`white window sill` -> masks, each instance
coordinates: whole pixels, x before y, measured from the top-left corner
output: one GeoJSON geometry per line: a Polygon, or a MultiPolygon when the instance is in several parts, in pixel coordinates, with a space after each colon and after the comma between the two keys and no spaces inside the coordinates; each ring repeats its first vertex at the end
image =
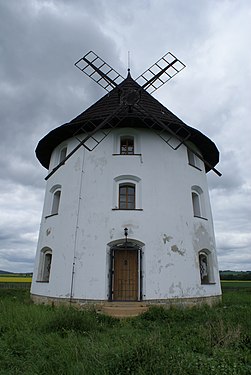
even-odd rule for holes
{"type": "Polygon", "coordinates": [[[49,283],[49,279],[48,281],[44,280],[45,281],[41,280],[36,280],[37,283],[49,283]]]}
{"type": "Polygon", "coordinates": [[[202,219],[208,221],[208,219],[204,217],[200,216],[198,216],[194,215],[195,218],[202,219]]]}
{"type": "Polygon", "coordinates": [[[112,208],[113,211],[143,211],[143,209],[137,208],[132,209],[128,209],[124,208],[126,209],[118,208],[112,208]]]}
{"type": "Polygon", "coordinates": [[[45,220],[46,219],[53,216],[57,216],[58,214],[59,213],[55,213],[53,214],[52,214],[45,216],[45,220]]]}

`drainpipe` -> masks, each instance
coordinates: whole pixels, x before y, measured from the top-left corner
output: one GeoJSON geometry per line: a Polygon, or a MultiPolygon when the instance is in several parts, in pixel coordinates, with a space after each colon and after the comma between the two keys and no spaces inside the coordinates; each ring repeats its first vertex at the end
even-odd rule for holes
{"type": "Polygon", "coordinates": [[[74,291],[73,293],[74,285],[74,280],[75,272],[76,260],[77,240],[79,225],[79,217],[81,201],[82,198],[81,197],[82,186],[83,180],[84,168],[85,150],[83,146],[83,157],[81,169],[80,185],[79,190],[78,206],[77,210],[77,214],[76,227],[74,237],[73,259],[72,266],[71,282],[70,289],[70,305],[72,302],[73,297],[74,291]]]}

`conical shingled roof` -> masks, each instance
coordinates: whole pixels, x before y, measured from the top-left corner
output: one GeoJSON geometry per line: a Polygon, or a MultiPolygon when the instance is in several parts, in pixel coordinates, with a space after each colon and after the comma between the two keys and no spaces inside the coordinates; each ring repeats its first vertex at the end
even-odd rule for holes
{"type": "MultiPolygon", "coordinates": [[[[36,149],[36,155],[41,164],[48,169],[52,151],[62,142],[76,134],[85,131],[87,132],[93,130],[93,124],[98,125],[120,107],[121,100],[120,93],[130,91],[140,92],[140,107],[136,105],[129,110],[127,106],[123,106],[121,110],[114,121],[121,120],[118,127],[139,127],[147,128],[146,121],[147,113],[166,124],[174,131],[181,126],[191,133],[189,140],[195,144],[202,154],[204,159],[213,167],[219,162],[219,152],[216,146],[210,139],[200,132],[184,123],[146,91],[142,90],[138,91],[140,87],[129,75],[121,84],[99,100],[85,111],[68,123],[64,124],[48,133],[44,138],[40,140],[36,149]],[[145,114],[139,107],[146,108],[145,114]]],[[[210,167],[206,166],[206,171],[210,171],[210,167]]]]}

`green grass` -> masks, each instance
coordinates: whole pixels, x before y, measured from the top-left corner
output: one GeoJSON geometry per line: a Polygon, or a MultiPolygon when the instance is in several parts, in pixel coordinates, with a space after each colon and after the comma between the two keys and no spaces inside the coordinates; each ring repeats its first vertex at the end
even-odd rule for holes
{"type": "Polygon", "coordinates": [[[221,284],[223,289],[230,288],[235,289],[250,288],[251,290],[251,281],[245,280],[221,280],[221,284]]]}
{"type": "Polygon", "coordinates": [[[66,374],[75,375],[128,375],[155,375],[251,375],[251,289],[245,288],[237,291],[223,289],[223,303],[213,308],[204,307],[189,309],[166,309],[154,307],[141,316],[133,319],[119,320],[98,314],[94,311],[80,311],[66,307],[55,308],[31,303],[28,291],[0,289],[0,375],[30,375],[62,375],[66,374]]]}

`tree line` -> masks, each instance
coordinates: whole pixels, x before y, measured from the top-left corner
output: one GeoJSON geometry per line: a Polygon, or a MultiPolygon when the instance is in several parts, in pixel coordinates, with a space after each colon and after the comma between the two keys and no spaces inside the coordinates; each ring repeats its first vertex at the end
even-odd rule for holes
{"type": "Polygon", "coordinates": [[[224,271],[220,271],[220,279],[223,280],[243,280],[243,281],[247,280],[251,280],[251,271],[233,271],[228,270],[224,271]]]}

